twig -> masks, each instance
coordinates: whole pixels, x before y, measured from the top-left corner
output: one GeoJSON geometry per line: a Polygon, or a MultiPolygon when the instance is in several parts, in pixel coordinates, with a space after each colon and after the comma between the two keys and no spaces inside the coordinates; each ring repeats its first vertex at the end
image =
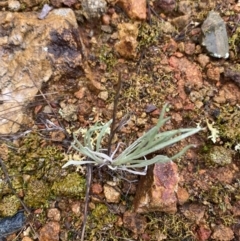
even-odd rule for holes
{"type": "Polygon", "coordinates": [[[84,213],[84,217],[82,226],[81,237],[81,241],[84,241],[85,230],[86,228],[87,219],[88,211],[89,195],[90,191],[90,187],[92,180],[92,165],[90,164],[88,165],[87,166],[87,180],[86,191],[85,198],[84,213]]]}
{"type": "Polygon", "coordinates": [[[119,128],[115,128],[116,118],[117,111],[117,107],[120,95],[121,88],[122,84],[121,73],[119,73],[118,79],[118,83],[116,93],[114,100],[114,105],[113,110],[112,121],[110,133],[108,144],[108,149],[107,153],[110,157],[111,151],[111,147],[113,138],[115,134],[118,129],[119,128]]]}

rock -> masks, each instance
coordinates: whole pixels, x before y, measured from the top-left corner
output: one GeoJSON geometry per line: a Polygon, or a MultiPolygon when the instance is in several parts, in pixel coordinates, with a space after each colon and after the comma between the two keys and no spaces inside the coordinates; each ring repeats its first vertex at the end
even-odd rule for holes
{"type": "Polygon", "coordinates": [[[52,222],[54,221],[50,222],[49,222],[42,227],[39,234],[39,241],[59,241],[60,226],[58,222],[52,222]]]}
{"type": "Polygon", "coordinates": [[[211,233],[211,232],[210,228],[202,224],[200,224],[196,231],[197,235],[199,241],[205,241],[209,240],[211,233]]]}
{"type": "Polygon", "coordinates": [[[90,20],[90,19],[99,18],[106,12],[107,4],[105,0],[82,0],[81,2],[83,13],[86,18],[90,20]]]}
{"type": "Polygon", "coordinates": [[[146,228],[147,224],[147,219],[139,214],[128,211],[126,211],[123,216],[123,223],[124,227],[130,230],[135,234],[142,234],[146,228]]]}
{"type": "Polygon", "coordinates": [[[214,229],[214,231],[211,237],[213,239],[219,241],[229,241],[234,239],[234,234],[232,230],[230,230],[232,229],[223,225],[217,225],[214,229]]]}
{"type": "Polygon", "coordinates": [[[7,12],[2,12],[0,19],[0,27],[1,34],[0,41],[0,54],[1,58],[0,65],[0,77],[1,81],[0,86],[1,91],[0,102],[3,102],[0,106],[0,134],[8,134],[17,132],[22,124],[27,115],[24,114],[24,108],[35,96],[43,82],[51,80],[58,80],[65,76],[69,76],[73,75],[76,78],[82,75],[83,71],[81,65],[82,61],[81,53],[76,42],[77,28],[77,23],[72,9],[55,9],[48,14],[46,18],[41,21],[37,19],[37,14],[32,12],[17,13],[7,12]]]}
{"type": "Polygon", "coordinates": [[[147,13],[146,4],[146,0],[118,0],[117,4],[118,3],[122,7],[129,17],[129,18],[133,19],[142,20],[146,20],[147,13]]]}
{"type": "Polygon", "coordinates": [[[205,208],[204,206],[199,204],[192,203],[190,204],[186,204],[180,208],[180,209],[183,214],[187,219],[196,223],[196,224],[200,224],[200,223],[204,216],[205,212],[205,208]]]}
{"type": "Polygon", "coordinates": [[[103,189],[102,185],[99,183],[93,183],[91,186],[91,192],[94,194],[100,195],[98,194],[102,193],[103,189]]]}
{"type": "Polygon", "coordinates": [[[220,75],[222,71],[220,67],[217,67],[213,66],[210,64],[207,68],[207,77],[211,80],[215,82],[221,81],[220,80],[220,75]]]}
{"type": "Polygon", "coordinates": [[[112,203],[119,203],[121,195],[120,191],[118,191],[116,186],[114,187],[107,184],[105,184],[103,188],[104,190],[104,194],[107,202],[112,203]]]}
{"type": "Polygon", "coordinates": [[[76,105],[72,104],[66,104],[62,102],[61,103],[61,110],[60,108],[59,112],[63,119],[65,119],[65,120],[70,122],[71,121],[76,121],[77,119],[77,111],[78,107],[76,105]]]}
{"type": "Polygon", "coordinates": [[[214,146],[211,151],[209,155],[210,161],[213,163],[217,164],[221,166],[224,166],[231,163],[232,161],[232,154],[233,154],[231,150],[226,148],[222,146],[214,146]]]}
{"type": "Polygon", "coordinates": [[[193,55],[195,52],[195,47],[196,47],[194,43],[185,43],[184,50],[187,55],[193,55]]]}
{"type": "Polygon", "coordinates": [[[177,194],[178,203],[181,205],[182,205],[189,199],[189,195],[188,191],[184,188],[180,187],[178,187],[177,194]]]}
{"type": "Polygon", "coordinates": [[[47,215],[48,218],[53,221],[59,221],[61,220],[61,216],[60,211],[56,208],[52,208],[48,210],[47,215]]]}
{"type": "Polygon", "coordinates": [[[138,186],[136,194],[134,201],[134,208],[136,212],[140,213],[144,213],[154,211],[161,211],[169,213],[174,213],[178,210],[176,205],[177,203],[176,190],[177,192],[179,178],[178,174],[177,165],[171,161],[164,163],[158,163],[153,166],[155,167],[150,167],[146,176],[142,177],[138,186]]]}
{"type": "Polygon", "coordinates": [[[229,79],[233,81],[240,87],[240,71],[236,69],[232,69],[228,67],[226,67],[224,73],[224,77],[229,79]]]}
{"type": "Polygon", "coordinates": [[[138,44],[137,40],[138,32],[138,23],[133,24],[129,23],[118,24],[119,40],[114,47],[115,49],[122,57],[130,59],[135,58],[136,54],[136,49],[138,44]]]}
{"type": "Polygon", "coordinates": [[[13,11],[17,11],[20,10],[21,6],[20,2],[19,1],[11,0],[9,1],[8,2],[8,6],[9,10],[13,11]]]}
{"type": "Polygon", "coordinates": [[[207,18],[203,23],[201,28],[204,36],[203,38],[202,45],[205,46],[210,55],[217,58],[228,58],[229,56],[229,51],[228,38],[226,29],[226,25],[222,18],[221,18],[217,12],[211,11],[210,12],[207,18]]]}
{"type": "Polygon", "coordinates": [[[186,58],[185,57],[181,58],[178,58],[174,56],[171,56],[169,60],[169,63],[172,68],[173,66],[174,71],[180,71],[181,75],[184,76],[184,81],[186,85],[200,89],[203,85],[202,73],[201,72],[199,66],[198,66],[194,63],[193,63],[186,58]]]}
{"type": "Polygon", "coordinates": [[[204,54],[199,54],[198,58],[197,59],[197,60],[201,66],[202,67],[204,68],[209,62],[210,60],[208,56],[204,54]]]}

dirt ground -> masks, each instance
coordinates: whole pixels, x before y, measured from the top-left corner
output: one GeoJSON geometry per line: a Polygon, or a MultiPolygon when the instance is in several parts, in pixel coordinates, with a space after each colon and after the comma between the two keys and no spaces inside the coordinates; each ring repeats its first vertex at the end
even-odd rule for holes
{"type": "MultiPolygon", "coordinates": [[[[179,184],[178,209],[176,213],[153,212],[134,216],[129,224],[125,218],[126,213],[133,210],[133,202],[140,176],[94,168],[90,196],[89,209],[84,240],[218,240],[240,240],[240,99],[240,69],[239,65],[240,33],[240,5],[235,1],[164,1],[170,4],[165,10],[160,1],[148,1],[146,20],[139,21],[129,18],[121,5],[108,3],[106,13],[99,19],[86,19],[84,13],[80,14],[81,4],[70,4],[78,17],[80,35],[82,39],[86,58],[96,83],[86,81],[86,74],[80,77],[66,76],[57,82],[47,82],[42,88],[42,93],[47,94],[48,104],[41,95],[26,107],[26,112],[34,118],[21,133],[28,129],[33,130],[30,134],[16,138],[1,137],[1,157],[5,162],[12,184],[18,195],[30,209],[32,214],[23,230],[10,235],[6,240],[37,240],[37,233],[41,240],[81,240],[78,237],[84,217],[84,201],[86,185],[86,166],[76,171],[76,167],[61,168],[69,158],[79,158],[74,150],[70,148],[73,132],[79,128],[87,128],[98,122],[105,123],[111,119],[113,114],[113,104],[120,75],[122,84],[116,116],[118,124],[125,115],[131,114],[128,123],[118,131],[113,141],[113,149],[121,141],[127,146],[156,124],[163,105],[169,103],[167,114],[172,119],[164,126],[164,130],[194,127],[199,123],[205,130],[158,153],[171,156],[189,143],[198,146],[190,150],[176,162],[179,170],[179,184]],[[201,26],[211,9],[217,11],[225,22],[229,40],[229,58],[225,59],[212,58],[201,44],[202,39],[201,26]],[[118,203],[107,203],[103,191],[103,185],[111,183],[121,195],[118,203]],[[51,131],[46,129],[46,119],[66,130],[51,131]],[[123,42],[129,37],[129,44],[116,45],[122,33],[123,42]],[[55,113],[48,110],[49,102],[55,113]]],[[[0,213],[1,217],[14,215],[22,207],[7,184],[1,184],[1,197],[0,213]]],[[[22,11],[40,11],[42,5],[31,7],[26,6],[22,11]]]]}

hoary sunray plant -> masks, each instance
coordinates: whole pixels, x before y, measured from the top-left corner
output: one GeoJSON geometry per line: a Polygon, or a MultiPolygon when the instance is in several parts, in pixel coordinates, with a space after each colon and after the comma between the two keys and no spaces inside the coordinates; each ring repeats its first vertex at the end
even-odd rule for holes
{"type": "Polygon", "coordinates": [[[101,126],[97,124],[89,128],[84,135],[83,145],[79,142],[76,135],[74,136],[74,140],[71,147],[86,157],[83,161],[70,160],[62,167],[64,168],[70,165],[77,165],[92,164],[99,167],[106,166],[112,170],[121,170],[140,175],[145,175],[148,166],[157,163],[170,161],[178,158],[186,152],[190,148],[195,146],[191,144],[188,145],[172,157],[168,157],[164,155],[157,155],[151,158],[147,158],[148,155],[155,152],[172,145],[202,130],[202,128],[198,126],[195,128],[185,128],[161,132],[159,130],[171,117],[164,117],[167,106],[167,104],[165,104],[162,110],[158,121],[156,125],[127,147],[117,155],[118,150],[120,145],[124,145],[124,143],[119,143],[114,151],[109,156],[105,153],[101,146],[104,136],[109,133],[109,131],[112,120],[101,126]],[[97,137],[93,145],[92,141],[97,132],[97,137]]]}

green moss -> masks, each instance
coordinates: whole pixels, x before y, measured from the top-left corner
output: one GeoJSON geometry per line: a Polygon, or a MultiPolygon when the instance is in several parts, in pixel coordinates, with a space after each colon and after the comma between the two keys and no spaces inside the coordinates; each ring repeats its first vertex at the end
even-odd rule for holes
{"type": "Polygon", "coordinates": [[[139,29],[138,40],[138,46],[139,50],[142,48],[147,48],[152,45],[157,43],[158,42],[162,32],[162,25],[158,18],[152,15],[151,21],[152,21],[151,25],[149,25],[146,21],[142,22],[142,23],[139,29]]]}
{"type": "Polygon", "coordinates": [[[115,55],[111,48],[110,49],[107,45],[103,45],[100,50],[99,56],[100,62],[106,65],[107,71],[110,71],[111,72],[117,62],[116,56],[115,55]]]}
{"type": "Polygon", "coordinates": [[[41,206],[42,205],[46,204],[50,196],[50,193],[49,186],[41,180],[39,180],[32,178],[32,180],[31,178],[26,186],[25,191],[24,201],[28,207],[37,208],[41,206]]]}
{"type": "Polygon", "coordinates": [[[166,240],[194,240],[194,234],[192,231],[194,228],[194,224],[185,218],[182,214],[178,213],[171,215],[173,214],[166,214],[157,212],[150,214],[146,215],[149,220],[148,225],[147,231],[151,236],[153,240],[157,240],[157,239],[160,234],[165,237],[166,240]],[[158,228],[156,227],[161,227],[160,233],[158,228]]]}
{"type": "Polygon", "coordinates": [[[112,214],[109,210],[107,206],[103,204],[96,204],[95,208],[93,210],[89,215],[87,225],[87,232],[89,236],[89,240],[93,240],[94,237],[108,237],[108,240],[112,240],[111,238],[115,236],[111,234],[113,233],[111,232],[116,232],[116,227],[114,227],[114,223],[118,220],[117,219],[116,215],[112,214]],[[102,230],[102,233],[99,231],[102,230]]]}
{"type": "Polygon", "coordinates": [[[86,182],[85,177],[80,176],[78,173],[71,173],[66,176],[66,177],[61,179],[60,181],[54,182],[53,187],[52,185],[52,190],[54,194],[54,195],[58,196],[73,197],[79,197],[83,198],[85,194],[85,192],[86,182]]]}
{"type": "Polygon", "coordinates": [[[220,114],[217,121],[216,126],[216,127],[220,132],[220,138],[230,143],[230,145],[233,145],[240,142],[240,121],[239,123],[240,110],[238,106],[236,106],[224,105],[220,107],[220,114]]]}
{"type": "Polygon", "coordinates": [[[229,45],[230,51],[231,49],[234,53],[236,58],[237,56],[239,51],[239,47],[238,47],[240,43],[240,27],[237,27],[234,33],[229,39],[229,45]]]}
{"type": "Polygon", "coordinates": [[[1,200],[0,207],[0,216],[2,217],[11,216],[15,214],[21,206],[21,205],[18,199],[15,195],[7,195],[1,200]]]}

